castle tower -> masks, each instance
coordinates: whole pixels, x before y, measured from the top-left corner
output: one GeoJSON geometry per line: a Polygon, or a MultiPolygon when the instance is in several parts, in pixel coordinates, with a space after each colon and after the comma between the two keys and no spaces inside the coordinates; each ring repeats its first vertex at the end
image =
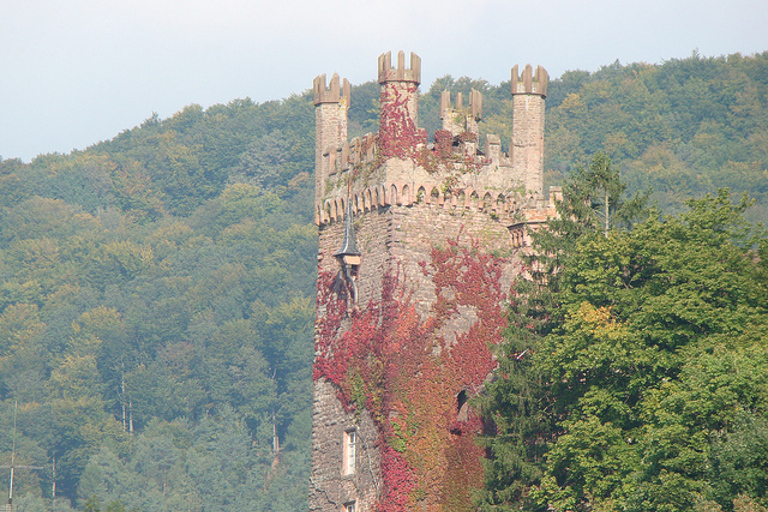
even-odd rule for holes
{"type": "Polygon", "coordinates": [[[507,320],[504,307],[514,276],[520,271],[518,252],[524,249],[525,218],[545,219],[554,212],[551,206],[523,192],[527,189],[542,191],[541,169],[532,168],[536,161],[527,158],[518,166],[502,151],[498,136],[488,135],[483,152],[477,135],[483,97],[474,90],[466,109],[461,97],[451,106],[450,93],[441,104],[441,114],[450,118],[431,144],[417,124],[421,59],[412,53],[408,68],[402,51],[394,68],[388,53],[379,57],[378,76],[381,87],[380,133],[345,141],[347,87],[341,94],[321,76],[314,82],[318,124],[316,216],[319,231],[318,290],[315,346],[312,457],[309,503],[312,512],[435,511],[472,511],[471,490],[482,485],[482,450],[475,441],[485,425],[469,405],[497,366],[489,346],[499,341],[507,320]]]}
{"type": "Polygon", "coordinates": [[[463,96],[460,91],[456,96],[455,105],[451,105],[451,96],[449,91],[442,91],[440,103],[440,118],[443,122],[443,130],[451,132],[454,137],[464,132],[468,132],[479,136],[479,130],[478,121],[480,121],[482,113],[482,94],[473,88],[470,93],[468,108],[464,108],[463,101],[463,96]]]}
{"type": "Polygon", "coordinates": [[[521,75],[518,75],[518,66],[513,66],[511,74],[511,92],[513,96],[513,112],[514,118],[512,139],[510,145],[510,153],[513,167],[521,170],[525,177],[524,181],[526,190],[541,197],[543,193],[542,187],[543,179],[543,141],[544,129],[545,99],[547,91],[548,77],[547,73],[540,65],[536,69],[535,76],[530,65],[526,65],[521,75]]]}
{"type": "Polygon", "coordinates": [[[381,86],[380,105],[381,114],[380,123],[380,128],[385,127],[387,122],[397,122],[405,124],[406,119],[415,126],[418,121],[418,87],[420,83],[421,69],[421,62],[420,57],[413,53],[410,54],[410,67],[405,67],[405,58],[404,51],[398,52],[396,67],[392,68],[390,52],[383,54],[378,58],[378,81],[381,86]]]}
{"type": "Polygon", "coordinates": [[[398,53],[396,67],[392,67],[390,52],[380,55],[378,61],[378,81],[381,86],[379,106],[380,110],[378,140],[378,148],[384,156],[397,156],[404,157],[408,151],[422,135],[417,127],[418,117],[418,87],[420,83],[421,67],[421,59],[413,53],[410,54],[410,67],[406,67],[404,51],[398,53]],[[407,141],[404,147],[403,141],[407,141]]]}
{"type": "Polygon", "coordinates": [[[326,86],[326,78],[324,74],[315,78],[313,82],[313,98],[315,107],[316,129],[315,159],[316,177],[316,203],[324,193],[324,187],[332,168],[331,162],[336,160],[337,153],[341,148],[342,142],[347,142],[347,131],[350,88],[348,81],[344,78],[342,87],[340,87],[340,77],[335,73],[331,78],[329,86],[326,86]]]}

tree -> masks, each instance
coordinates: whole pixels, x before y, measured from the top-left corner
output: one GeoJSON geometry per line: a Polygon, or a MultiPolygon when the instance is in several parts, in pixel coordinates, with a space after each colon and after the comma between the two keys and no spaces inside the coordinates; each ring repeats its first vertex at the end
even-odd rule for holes
{"type": "Polygon", "coordinates": [[[568,209],[574,220],[589,228],[602,231],[603,235],[607,237],[611,229],[628,225],[640,212],[645,203],[647,196],[636,195],[632,200],[628,201],[623,200],[623,195],[627,186],[619,179],[619,169],[613,165],[610,158],[602,151],[594,154],[591,162],[588,167],[579,166],[565,185],[564,196],[568,198],[568,209]]]}
{"type": "Polygon", "coordinates": [[[484,500],[486,509],[520,508],[536,510],[552,507],[561,510],[689,511],[708,501],[730,511],[739,495],[761,502],[764,478],[768,477],[760,449],[761,437],[743,438],[744,411],[750,411],[756,426],[767,417],[768,366],[762,341],[768,327],[768,310],[762,298],[768,293],[764,256],[767,242],[742,216],[751,203],[746,198],[734,204],[727,190],[689,203],[689,212],[679,217],[650,217],[630,230],[609,232],[581,231],[560,254],[556,288],[535,313],[547,322],[526,321],[528,298],[517,298],[511,317],[514,326],[500,356],[500,378],[488,387],[489,397],[483,402],[485,412],[498,420],[499,435],[488,440],[495,457],[487,473],[489,492],[484,500]],[[753,459],[734,451],[729,440],[741,439],[753,446],[753,459]],[[709,469],[716,463],[734,479],[730,485],[709,469]]]}

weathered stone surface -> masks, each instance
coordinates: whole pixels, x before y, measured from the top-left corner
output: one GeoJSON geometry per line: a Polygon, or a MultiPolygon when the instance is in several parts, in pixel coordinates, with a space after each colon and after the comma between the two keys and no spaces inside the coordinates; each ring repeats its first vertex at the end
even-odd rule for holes
{"type": "Polygon", "coordinates": [[[310,511],[342,511],[345,503],[356,502],[356,512],[373,512],[381,484],[380,458],[376,446],[379,436],[369,415],[364,412],[359,419],[345,412],[336,396],[336,392],[332,385],[323,379],[317,379],[314,384],[313,420],[312,447],[312,467],[309,496],[310,511]],[[343,475],[343,445],[344,433],[355,428],[358,438],[358,445],[356,472],[352,475],[343,475]]]}
{"type": "MultiPolygon", "coordinates": [[[[535,78],[530,67],[524,71],[521,94],[513,74],[514,128],[510,155],[503,154],[498,136],[488,135],[485,154],[478,154],[479,141],[465,134],[476,134],[482,99],[473,91],[469,109],[464,109],[460,100],[451,107],[450,94],[442,96],[441,109],[446,117],[461,111],[464,125],[450,124],[450,132],[457,137],[450,155],[437,158],[436,151],[417,141],[420,133],[414,130],[418,109],[418,94],[413,84],[420,79],[420,59],[411,53],[411,67],[406,69],[401,51],[396,68],[391,67],[391,55],[385,54],[379,58],[379,81],[382,87],[382,119],[395,103],[401,115],[402,128],[407,137],[398,142],[407,146],[400,157],[382,155],[378,150],[383,134],[373,134],[346,144],[347,112],[341,93],[337,103],[316,101],[316,219],[319,229],[318,272],[322,276],[338,273],[341,267],[334,255],[342,244],[347,206],[351,203],[356,241],[362,260],[356,269],[357,309],[381,300],[386,276],[395,276],[397,289],[408,297],[421,317],[430,315],[438,297],[433,274],[424,271],[434,249],[455,241],[487,254],[499,254],[502,265],[500,283],[507,290],[521,269],[518,256],[529,244],[528,226],[538,229],[554,211],[552,202],[543,196],[542,171],[544,100],[540,87],[547,75],[537,70],[535,78]]],[[[338,512],[354,501],[356,512],[373,511],[384,490],[381,449],[382,435],[368,410],[347,412],[339,398],[339,390],[322,376],[317,376],[314,383],[312,450],[312,473],[309,498],[311,511],[338,512]],[[344,435],[352,429],[359,435],[354,475],[344,475],[344,435]]],[[[478,320],[478,310],[462,306],[458,314],[445,321],[437,335],[444,341],[443,350],[449,350],[478,320]]],[[[439,497],[420,497],[422,505],[439,503],[439,497]]],[[[458,397],[465,390],[458,386],[449,392],[458,397]]],[[[466,407],[459,406],[462,419],[467,417],[466,407]]],[[[319,303],[318,321],[326,314],[319,303]]],[[[322,79],[315,90],[326,90],[322,79]]]]}

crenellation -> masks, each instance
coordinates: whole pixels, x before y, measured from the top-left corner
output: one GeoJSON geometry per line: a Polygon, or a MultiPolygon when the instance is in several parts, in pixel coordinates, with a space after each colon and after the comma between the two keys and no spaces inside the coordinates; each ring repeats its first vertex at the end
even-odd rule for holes
{"type": "Polygon", "coordinates": [[[376,156],[377,142],[377,134],[366,133],[363,139],[363,147],[365,150],[365,163],[371,163],[375,160],[376,156]]]}
{"type": "Polygon", "coordinates": [[[472,118],[477,121],[481,120],[482,114],[482,94],[478,91],[473,88],[470,92],[470,101],[469,105],[472,118]]]}
{"type": "MultiPolygon", "coordinates": [[[[482,95],[473,89],[468,99],[458,93],[453,104],[448,90],[441,95],[440,113],[444,122],[443,138],[428,145],[426,133],[417,123],[421,60],[412,52],[408,68],[402,50],[393,68],[390,52],[379,56],[378,76],[381,87],[379,132],[346,140],[348,93],[335,74],[327,87],[323,74],[313,84],[316,109],[316,221],[319,233],[315,395],[313,404],[312,471],[309,502],[312,512],[338,512],[354,501],[356,512],[374,512],[389,495],[384,451],[392,445],[386,435],[407,410],[392,408],[372,414],[368,402],[350,401],[338,381],[352,376],[323,374],[316,362],[335,353],[319,349],[324,342],[343,343],[355,319],[370,315],[378,321],[387,286],[411,305],[412,314],[429,326],[440,300],[453,300],[441,293],[434,255],[436,250],[455,246],[456,254],[472,246],[472,262],[497,253],[490,261],[499,268],[498,290],[508,290],[514,276],[521,271],[519,256],[530,249],[530,233],[546,224],[558,195],[558,187],[550,187],[548,199],[543,195],[543,103],[546,92],[546,72],[527,66],[520,78],[513,67],[513,139],[508,156],[503,153],[498,135],[488,135],[480,152],[478,123],[482,115],[482,95]],[[344,471],[344,440],[350,431],[359,434],[362,443],[354,448],[359,471],[349,474],[344,471]],[[342,303],[348,307],[334,335],[321,332],[322,321],[328,319],[330,305],[342,303]],[[353,229],[358,251],[353,254],[338,250],[348,232],[353,229]],[[324,292],[331,293],[329,302],[322,302],[324,292]]],[[[410,466],[412,478],[437,478],[449,486],[426,485],[404,498],[409,510],[446,511],[445,492],[453,492],[452,465],[445,463],[449,450],[462,450],[462,470],[480,472],[480,456],[471,442],[458,449],[458,445],[431,447],[429,474],[410,466]]],[[[443,361],[455,350],[468,350],[474,357],[494,339],[485,339],[471,350],[464,346],[474,330],[482,328],[482,307],[461,305],[446,313],[443,325],[434,333],[430,354],[443,361]]],[[[447,396],[456,398],[463,389],[481,390],[489,368],[476,376],[423,382],[425,396],[442,385],[447,396]]],[[[472,413],[449,404],[430,428],[453,440],[444,423],[467,422],[472,413]]],[[[502,313],[504,291],[486,304],[502,313]]],[[[401,447],[405,464],[420,457],[401,447]]],[[[410,364],[405,355],[391,354],[401,365],[410,364]]],[[[495,365],[489,353],[482,364],[495,365]]]]}
{"type": "Polygon", "coordinates": [[[378,61],[378,80],[380,84],[391,81],[402,82],[412,82],[418,85],[421,80],[421,60],[419,56],[412,52],[410,54],[410,67],[405,67],[405,55],[403,51],[399,51],[397,57],[397,64],[396,68],[392,68],[391,63],[391,52],[387,52],[379,56],[378,61]]]}
{"type": "Polygon", "coordinates": [[[340,150],[340,162],[342,171],[346,171],[350,169],[350,165],[349,144],[347,141],[343,141],[340,150]]]}
{"type": "MultiPolygon", "coordinates": [[[[517,191],[506,194],[495,191],[470,187],[458,189],[454,193],[448,190],[440,194],[439,188],[433,184],[398,180],[386,183],[379,186],[365,188],[350,196],[348,200],[352,202],[355,214],[362,214],[391,206],[409,206],[422,203],[442,208],[448,208],[470,210],[496,214],[501,222],[507,221],[512,222],[516,221],[516,215],[522,210],[539,210],[551,212],[555,201],[563,196],[560,187],[551,187],[550,194],[546,199],[533,191],[524,195],[517,191]]],[[[340,223],[344,221],[347,198],[337,197],[325,201],[323,210],[324,214],[322,224],[340,223]]]]}
{"type": "Polygon", "coordinates": [[[350,91],[350,85],[347,79],[344,79],[340,87],[340,79],[339,75],[334,73],[328,85],[326,85],[326,75],[322,74],[316,77],[313,81],[313,96],[315,106],[325,103],[339,103],[345,101],[348,108],[349,105],[350,91]]]}
{"type": "Polygon", "coordinates": [[[497,168],[504,165],[502,161],[501,138],[495,134],[488,134],[486,137],[486,141],[484,151],[485,155],[488,160],[488,166],[497,168]]]}
{"type": "Polygon", "coordinates": [[[478,121],[480,121],[482,114],[482,94],[473,88],[470,92],[468,109],[464,107],[463,94],[458,92],[454,103],[451,102],[451,97],[450,92],[446,90],[441,93],[440,104],[440,118],[443,122],[442,129],[449,132],[455,137],[466,132],[471,133],[479,138],[479,130],[478,121]]]}
{"type": "Polygon", "coordinates": [[[355,137],[350,141],[349,146],[350,146],[349,153],[350,163],[354,166],[358,165],[362,162],[361,147],[361,141],[359,137],[355,137]]]}
{"type": "Polygon", "coordinates": [[[547,93],[548,75],[545,69],[538,65],[534,74],[531,64],[527,64],[520,75],[518,75],[518,67],[516,64],[511,71],[511,95],[525,94],[530,95],[532,94],[546,97],[547,93]]]}
{"type": "Polygon", "coordinates": [[[450,91],[445,90],[441,92],[440,100],[440,104],[439,108],[440,116],[440,120],[444,119],[447,112],[451,105],[450,95],[450,91]]]}

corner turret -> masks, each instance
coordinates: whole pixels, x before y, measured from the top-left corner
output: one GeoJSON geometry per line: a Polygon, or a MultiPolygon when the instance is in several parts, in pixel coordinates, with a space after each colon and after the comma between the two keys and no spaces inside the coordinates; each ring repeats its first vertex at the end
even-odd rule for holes
{"type": "Polygon", "coordinates": [[[509,152],[513,168],[521,174],[526,193],[542,197],[543,193],[543,149],[545,104],[544,100],[547,92],[548,75],[544,67],[538,66],[534,75],[532,68],[529,63],[524,69],[522,75],[518,75],[518,65],[514,66],[511,71],[511,93],[513,97],[513,129],[509,152]]]}
{"type": "MultiPolygon", "coordinates": [[[[421,131],[417,128],[418,118],[418,88],[421,78],[421,58],[411,51],[410,56],[410,67],[405,66],[405,52],[399,51],[397,61],[397,65],[394,69],[391,64],[391,53],[387,52],[379,56],[378,63],[378,81],[381,86],[380,99],[380,121],[379,128],[380,140],[379,145],[386,156],[405,156],[403,149],[409,152],[421,139],[421,131]]],[[[426,142],[426,132],[423,137],[426,142]]]]}
{"type": "Polygon", "coordinates": [[[479,128],[478,123],[482,117],[482,95],[479,91],[472,89],[469,96],[469,105],[466,109],[463,105],[463,96],[461,92],[457,93],[454,106],[451,103],[451,96],[449,91],[443,91],[441,95],[440,104],[440,118],[443,122],[443,130],[449,131],[454,137],[464,132],[472,133],[479,138],[479,128]]]}
{"type": "Polygon", "coordinates": [[[341,85],[338,74],[333,75],[328,86],[326,86],[326,75],[322,74],[313,80],[313,96],[315,108],[316,126],[315,166],[316,172],[316,204],[320,203],[321,198],[325,195],[325,183],[331,172],[331,162],[336,161],[336,154],[347,141],[348,110],[349,106],[350,90],[349,82],[345,79],[341,85]]]}
{"type": "Polygon", "coordinates": [[[527,64],[520,76],[518,76],[518,66],[516,65],[512,68],[511,75],[512,75],[511,90],[512,95],[519,95],[523,94],[530,95],[536,95],[545,98],[547,94],[548,78],[548,72],[542,67],[538,65],[534,75],[531,64],[527,64]]]}

